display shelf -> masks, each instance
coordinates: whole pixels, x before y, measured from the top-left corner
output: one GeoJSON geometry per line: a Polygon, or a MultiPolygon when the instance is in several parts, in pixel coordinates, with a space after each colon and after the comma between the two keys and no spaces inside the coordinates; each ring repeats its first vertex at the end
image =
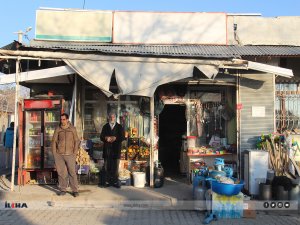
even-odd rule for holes
{"type": "Polygon", "coordinates": [[[29,135],[29,137],[40,137],[42,135],[29,135]]]}
{"type": "Polygon", "coordinates": [[[230,155],[234,155],[231,153],[224,153],[222,154],[187,154],[187,156],[197,156],[195,157],[199,156],[208,157],[213,156],[214,157],[219,156],[230,155]]]}
{"type": "Polygon", "coordinates": [[[192,164],[199,161],[204,161],[208,167],[212,167],[213,169],[214,163],[214,159],[217,158],[221,157],[224,158],[225,162],[235,162],[236,160],[236,154],[232,153],[214,154],[188,154],[186,151],[187,163],[187,169],[186,167],[187,177],[189,181],[191,181],[192,171],[192,164]]]}
{"type": "Polygon", "coordinates": [[[61,121],[45,121],[45,123],[59,123],[61,121]]]}

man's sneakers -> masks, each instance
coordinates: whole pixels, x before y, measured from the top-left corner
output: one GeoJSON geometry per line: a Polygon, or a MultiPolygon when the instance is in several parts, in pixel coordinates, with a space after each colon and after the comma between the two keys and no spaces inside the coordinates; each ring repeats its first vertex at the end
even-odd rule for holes
{"type": "Polygon", "coordinates": [[[79,195],[79,193],[78,192],[74,192],[71,194],[75,197],[78,197],[79,195]]]}
{"type": "Polygon", "coordinates": [[[60,196],[62,196],[66,195],[66,191],[61,191],[57,194],[60,196]]]}

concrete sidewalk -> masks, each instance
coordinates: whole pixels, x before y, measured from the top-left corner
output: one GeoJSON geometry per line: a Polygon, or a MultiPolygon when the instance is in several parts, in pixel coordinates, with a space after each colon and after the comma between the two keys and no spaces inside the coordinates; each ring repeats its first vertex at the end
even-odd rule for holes
{"type": "MultiPolygon", "coordinates": [[[[71,207],[120,208],[120,204],[125,207],[129,205],[142,204],[146,207],[157,208],[174,206],[174,204],[178,205],[178,202],[184,202],[190,204],[193,202],[192,193],[192,186],[184,183],[172,180],[167,178],[163,187],[154,189],[149,187],[139,188],[131,186],[122,186],[120,189],[112,187],[105,188],[101,188],[95,185],[79,185],[79,197],[75,198],[71,195],[71,191],[69,190],[66,196],[57,196],[58,190],[56,185],[35,185],[15,186],[13,193],[7,188],[0,192],[0,199],[2,202],[25,202],[31,206],[31,208],[48,207],[50,206],[55,207],[71,207]]],[[[10,188],[10,183],[8,179],[4,179],[6,185],[10,188]]],[[[189,209],[194,206],[183,206],[189,209]]],[[[2,182],[1,186],[5,187],[2,182]]]]}
{"type": "MultiPolygon", "coordinates": [[[[192,186],[185,183],[167,178],[165,184],[162,188],[153,189],[148,187],[142,188],[136,188],[132,186],[123,186],[119,189],[113,187],[105,188],[100,188],[94,185],[81,185],[79,190],[80,196],[75,198],[69,193],[64,196],[57,196],[58,191],[54,185],[35,185],[15,186],[15,192],[0,190],[0,224],[28,224],[32,225],[43,224],[65,224],[80,225],[84,224],[88,225],[93,224],[110,224],[114,225],[119,224],[131,225],[142,224],[164,225],[169,224],[186,224],[190,225],[195,224],[201,224],[205,218],[205,214],[195,209],[195,203],[192,199],[192,186]],[[19,205],[26,203],[26,207],[11,208],[13,203],[19,203],[19,205]]],[[[298,214],[285,211],[281,212],[277,211],[260,211],[255,214],[255,218],[225,219],[221,219],[211,222],[211,224],[271,224],[276,224],[283,225],[300,223],[300,219],[298,214]]],[[[5,185],[10,186],[9,180],[4,179],[5,185]]]]}

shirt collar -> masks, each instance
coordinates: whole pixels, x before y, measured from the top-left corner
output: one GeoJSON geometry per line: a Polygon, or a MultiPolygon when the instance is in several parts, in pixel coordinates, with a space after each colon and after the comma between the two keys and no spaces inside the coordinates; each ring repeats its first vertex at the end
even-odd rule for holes
{"type": "Polygon", "coordinates": [[[111,128],[112,129],[113,129],[116,123],[109,123],[109,124],[111,128]]]}

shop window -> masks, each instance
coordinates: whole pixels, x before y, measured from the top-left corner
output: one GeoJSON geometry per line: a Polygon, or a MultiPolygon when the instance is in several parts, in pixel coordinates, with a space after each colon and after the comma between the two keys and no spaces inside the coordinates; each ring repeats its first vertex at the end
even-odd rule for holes
{"type": "Polygon", "coordinates": [[[276,86],[276,91],[275,112],[276,124],[276,128],[278,132],[282,132],[286,130],[295,131],[299,130],[300,126],[300,94],[299,83],[277,83],[276,86]]]}

